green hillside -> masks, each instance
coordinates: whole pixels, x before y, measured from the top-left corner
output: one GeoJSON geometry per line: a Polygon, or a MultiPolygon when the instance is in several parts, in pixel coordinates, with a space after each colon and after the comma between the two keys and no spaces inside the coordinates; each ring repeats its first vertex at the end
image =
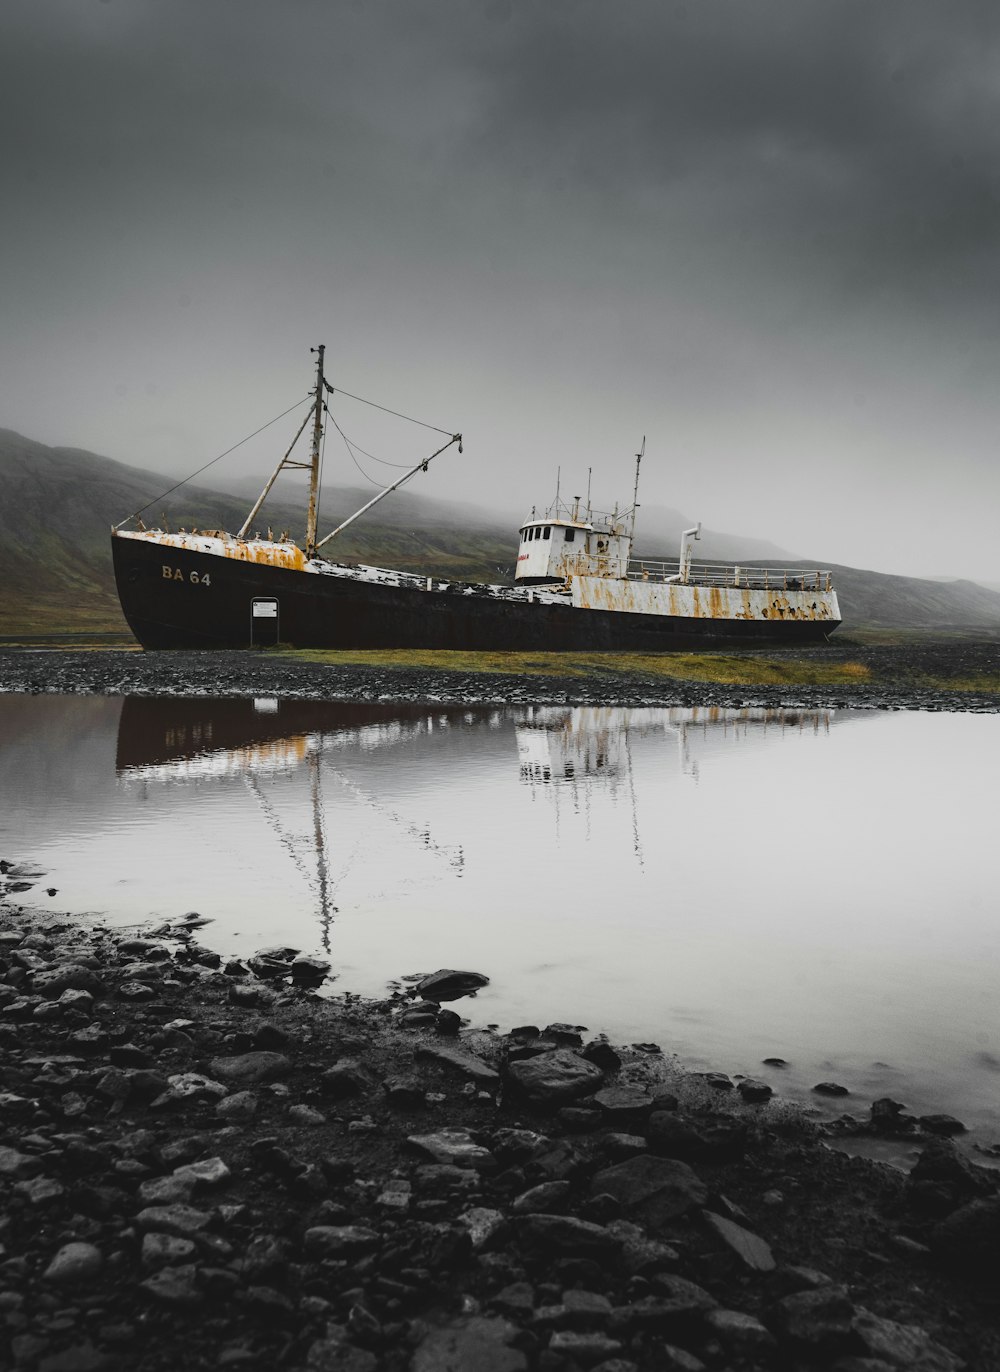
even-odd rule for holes
{"type": "MultiPolygon", "coordinates": [[[[8,430],[0,430],[0,568],[5,593],[0,598],[0,635],[128,634],[118,606],[111,564],[109,528],[171,484],[170,479],[78,449],[47,447],[8,430]]],[[[463,580],[502,581],[512,577],[517,535],[515,526],[469,506],[434,500],[409,489],[392,495],[337,541],[337,557],[463,580]]],[[[968,581],[932,581],[835,566],[833,572],[846,628],[985,631],[1000,630],[1000,593],[968,581]]],[[[255,498],[241,480],[239,494],[190,485],[154,504],[145,517],[151,527],[166,519],[170,528],[239,528],[255,498]]],[[[302,481],[284,477],[258,519],[257,528],[302,537],[305,501],[302,481]]],[[[676,557],[676,532],[688,522],[680,512],[663,510],[640,531],[637,556],[676,557]]],[[[324,492],[321,527],[329,529],[372,497],[372,489],[334,488],[324,492]]],[[[726,535],[712,535],[711,560],[752,560],[771,545],[726,535]]]]}
{"type": "MultiPolygon", "coordinates": [[[[6,592],[0,601],[0,635],[70,632],[128,632],[120,613],[111,564],[110,527],[171,484],[171,480],[82,450],[47,447],[8,430],[0,430],[0,572],[6,592]]],[[[337,540],[337,557],[469,580],[499,580],[512,574],[517,532],[469,514],[463,509],[400,492],[337,540]]],[[[170,527],[239,528],[254,501],[190,484],[155,505],[145,514],[148,525],[160,524],[164,514],[170,527]]],[[[305,502],[274,497],[268,501],[257,522],[260,529],[286,530],[301,539],[305,502]]],[[[371,498],[372,491],[330,489],[323,498],[323,524],[328,528],[371,498]]],[[[292,496],[301,492],[303,483],[287,480],[292,496]]]]}

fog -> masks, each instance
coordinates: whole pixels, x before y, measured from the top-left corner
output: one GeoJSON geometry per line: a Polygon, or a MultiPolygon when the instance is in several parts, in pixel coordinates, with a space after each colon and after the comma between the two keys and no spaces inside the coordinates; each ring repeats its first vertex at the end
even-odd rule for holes
{"type": "MultiPolygon", "coordinates": [[[[815,558],[904,573],[1000,580],[997,538],[998,206],[1000,11],[988,3],[843,0],[776,2],[405,0],[350,4],[298,0],[6,0],[0,15],[0,123],[5,281],[0,342],[0,423],[47,443],[78,446],[173,475],[190,472],[308,392],[314,344],[325,342],[331,383],[466,437],[464,456],[443,456],[413,489],[519,513],[552,497],[559,468],[564,490],[585,490],[590,467],[596,504],[630,501],[633,455],[646,435],[642,499],[815,558]]],[[[332,408],[345,434],[382,461],[413,461],[438,445],[435,436],[335,395],[332,408]]],[[[349,484],[390,470],[347,448],[334,431],[324,459],[328,478],[349,484]]],[[[262,470],[294,433],[279,424],[228,460],[227,473],[262,470]]]]}

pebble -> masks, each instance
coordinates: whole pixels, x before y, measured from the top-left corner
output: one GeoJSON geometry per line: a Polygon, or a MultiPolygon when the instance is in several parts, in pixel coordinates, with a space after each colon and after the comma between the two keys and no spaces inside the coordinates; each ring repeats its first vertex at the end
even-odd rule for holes
{"type": "Polygon", "coordinates": [[[707,1210],[702,1213],[706,1223],[741,1260],[750,1269],[757,1272],[772,1272],[776,1265],[770,1246],[763,1239],[727,1218],[707,1210]]]}
{"type": "Polygon", "coordinates": [[[483,1171],[495,1168],[496,1162],[489,1150],[474,1141],[466,1129],[444,1129],[432,1134],[412,1135],[407,1138],[408,1145],[438,1163],[483,1171]]]}
{"type": "Polygon", "coordinates": [[[417,1348],[410,1363],[410,1372],[522,1372],[527,1372],[528,1362],[524,1352],[510,1345],[518,1332],[517,1327],[499,1317],[475,1316],[427,1332],[417,1348]]]}
{"type": "Polygon", "coordinates": [[[136,1217],[136,1222],[140,1229],[151,1230],[188,1236],[196,1234],[211,1222],[211,1214],[184,1204],[172,1204],[161,1206],[153,1206],[142,1209],[136,1217]]]}
{"type": "Polygon", "coordinates": [[[183,1264],[175,1267],[165,1267],[140,1283],[140,1288],[157,1302],[169,1306],[191,1306],[199,1304],[204,1300],[204,1296],[197,1286],[197,1268],[192,1264],[183,1264]]]}
{"type": "Polygon", "coordinates": [[[73,1284],[91,1282],[99,1276],[104,1264],[102,1253],[95,1245],[84,1242],[71,1242],[64,1245],[56,1253],[43,1273],[44,1280],[59,1284],[73,1284]]]}
{"type": "Polygon", "coordinates": [[[196,1251],[196,1246],[191,1240],[175,1235],[154,1231],[144,1233],[141,1254],[141,1260],[144,1266],[157,1268],[168,1265],[184,1264],[193,1257],[196,1251]]]}
{"type": "Polygon", "coordinates": [[[327,1117],[307,1104],[297,1104],[289,1107],[288,1112],[288,1119],[295,1123],[310,1128],[319,1126],[327,1123],[327,1117]]]}
{"type": "Polygon", "coordinates": [[[230,1086],[245,1087],[274,1081],[289,1074],[292,1069],[292,1064],[289,1058],[280,1053],[265,1051],[255,1051],[227,1058],[213,1058],[208,1066],[211,1077],[230,1086]]]}
{"type": "Polygon", "coordinates": [[[252,1093],[244,1090],[236,1092],[230,1096],[219,1101],[215,1108],[217,1115],[226,1120],[234,1122],[246,1122],[254,1117],[258,1108],[258,1102],[252,1093]]]}

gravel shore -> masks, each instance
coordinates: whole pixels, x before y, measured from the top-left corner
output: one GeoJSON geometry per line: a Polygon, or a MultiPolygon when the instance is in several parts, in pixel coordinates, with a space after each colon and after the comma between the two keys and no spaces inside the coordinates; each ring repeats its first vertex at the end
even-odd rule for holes
{"type": "Polygon", "coordinates": [[[1000,693],[919,684],[928,676],[944,683],[985,676],[1000,680],[1000,642],[953,641],[878,648],[841,642],[818,648],[762,653],[768,659],[835,664],[852,661],[869,669],[872,678],[854,685],[820,686],[730,686],[615,674],[600,678],[509,675],[401,668],[335,667],[299,661],[268,652],[238,651],[135,652],[122,650],[0,649],[0,691],[32,693],[255,696],[270,695],[292,698],[396,701],[494,705],[530,703],[742,707],[785,707],[997,712],[1000,708],[1000,693]]]}
{"type": "Polygon", "coordinates": [[[920,1159],[910,1175],[830,1150],[817,1130],[754,1081],[683,1073],[659,1045],[613,1046],[570,1025],[525,1026],[501,1037],[464,1028],[453,973],[372,1003],[315,994],[325,968],[280,948],[228,965],[199,941],[197,916],[133,935],[21,909],[0,890],[0,1316],[6,1331],[5,1365],[40,1372],[158,1372],[221,1367],[386,1372],[681,1372],[816,1368],[847,1372],[1000,1368],[995,1272],[1000,1250],[1000,1178],[962,1157],[947,1138],[924,1135],[920,1159]]]}

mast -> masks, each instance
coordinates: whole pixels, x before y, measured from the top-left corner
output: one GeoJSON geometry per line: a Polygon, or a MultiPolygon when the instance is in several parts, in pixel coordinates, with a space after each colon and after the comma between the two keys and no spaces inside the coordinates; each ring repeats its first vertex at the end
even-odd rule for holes
{"type": "Polygon", "coordinates": [[[320,345],[314,350],[317,355],[317,364],[310,471],[309,497],[305,544],[305,549],[307,560],[315,555],[317,533],[321,446],[323,430],[324,363],[325,345],[320,345]]]}
{"type": "Polygon", "coordinates": [[[639,507],[638,498],[638,492],[641,461],[645,451],[645,435],[644,435],[639,453],[636,454],[636,460],[633,505],[631,513],[631,525],[629,535],[629,550],[631,555],[631,547],[634,541],[634,536],[636,520],[636,512],[639,507]]]}

